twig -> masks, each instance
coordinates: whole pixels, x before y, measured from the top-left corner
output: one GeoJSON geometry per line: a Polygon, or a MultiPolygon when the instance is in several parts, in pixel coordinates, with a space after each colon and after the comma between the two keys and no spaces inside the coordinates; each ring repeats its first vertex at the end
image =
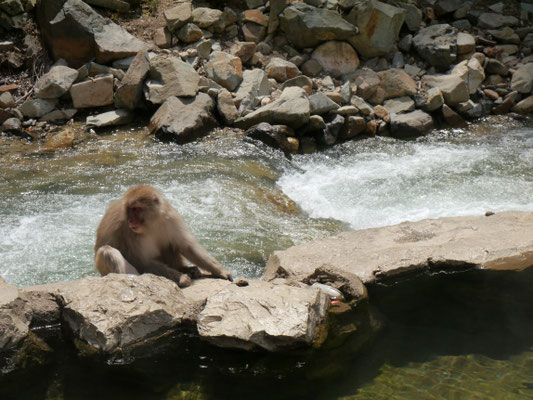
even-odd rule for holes
{"type": "Polygon", "coordinates": [[[34,90],[33,86],[26,94],[15,101],[15,104],[18,104],[22,102],[33,93],[34,90]]]}

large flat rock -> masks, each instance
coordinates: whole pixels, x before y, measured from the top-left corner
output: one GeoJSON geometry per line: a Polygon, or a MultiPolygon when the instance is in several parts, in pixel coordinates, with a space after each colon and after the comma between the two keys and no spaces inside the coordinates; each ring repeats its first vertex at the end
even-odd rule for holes
{"type": "Polygon", "coordinates": [[[435,267],[440,269],[455,268],[459,266],[468,266],[491,269],[523,269],[533,266],[533,212],[508,211],[488,216],[474,216],[431,219],[415,222],[406,222],[392,226],[347,232],[336,236],[292,247],[287,250],[274,252],[268,260],[263,279],[269,280],[279,276],[302,280],[311,275],[317,267],[327,264],[356,275],[365,283],[369,283],[408,271],[423,270],[435,267]]]}

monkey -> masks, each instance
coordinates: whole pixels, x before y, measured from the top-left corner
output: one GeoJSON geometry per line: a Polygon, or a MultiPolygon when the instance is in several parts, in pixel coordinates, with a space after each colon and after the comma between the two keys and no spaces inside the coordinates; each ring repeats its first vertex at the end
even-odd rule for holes
{"type": "Polygon", "coordinates": [[[113,273],[138,275],[144,273],[150,273],[168,278],[182,287],[188,287],[192,282],[191,277],[182,271],[188,270],[184,258],[188,259],[198,267],[209,272],[215,277],[232,281],[232,274],[228,271],[202,247],[188,228],[180,215],[157,189],[149,186],[140,185],[129,188],[121,199],[112,202],[102,218],[96,231],[95,258],[95,267],[102,276],[113,273]]]}

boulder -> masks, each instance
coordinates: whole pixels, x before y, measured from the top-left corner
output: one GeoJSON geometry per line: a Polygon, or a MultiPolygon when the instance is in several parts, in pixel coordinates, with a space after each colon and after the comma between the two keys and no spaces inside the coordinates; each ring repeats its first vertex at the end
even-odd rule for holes
{"type": "Polygon", "coordinates": [[[496,13],[484,13],[479,16],[478,21],[478,25],[480,28],[493,29],[497,29],[506,26],[516,26],[519,24],[519,20],[515,17],[511,16],[508,16],[496,13]]]}
{"type": "Polygon", "coordinates": [[[312,53],[311,58],[316,60],[321,66],[323,71],[334,77],[340,78],[355,71],[359,65],[359,59],[357,54],[351,45],[343,41],[328,41],[318,46],[312,53]]]}
{"type": "Polygon", "coordinates": [[[463,128],[467,127],[467,125],[464,119],[457,113],[448,106],[445,103],[442,107],[442,116],[444,120],[447,125],[453,128],[463,128]]]}
{"type": "Polygon", "coordinates": [[[250,70],[245,70],[243,74],[243,80],[240,85],[238,90],[235,95],[235,102],[239,107],[241,113],[245,110],[252,109],[258,105],[261,97],[270,95],[270,83],[264,71],[260,69],[254,69],[250,70]]]}
{"type": "Polygon", "coordinates": [[[168,57],[160,55],[150,59],[150,67],[149,78],[145,82],[144,92],[147,100],[154,104],[161,104],[167,99],[172,96],[185,97],[190,97],[195,96],[199,89],[200,76],[191,65],[183,61],[177,57],[168,57]]]}
{"type": "Polygon", "coordinates": [[[86,81],[74,84],[70,89],[70,93],[74,107],[78,109],[81,108],[87,108],[103,106],[113,104],[113,75],[106,75],[86,81]]]}
{"type": "Polygon", "coordinates": [[[115,110],[96,115],[88,116],[86,120],[86,125],[89,127],[96,127],[98,128],[111,126],[124,125],[132,122],[134,115],[130,110],[122,109],[115,110]]]}
{"type": "Polygon", "coordinates": [[[7,118],[0,126],[0,132],[3,132],[12,134],[20,136],[26,136],[24,130],[22,126],[22,122],[20,119],[12,117],[13,118],[7,118]]]}
{"type": "Polygon", "coordinates": [[[452,13],[459,9],[464,5],[464,1],[462,0],[438,0],[434,5],[434,10],[437,16],[441,16],[452,13]]]}
{"type": "Polygon", "coordinates": [[[55,122],[58,121],[67,121],[71,119],[77,112],[77,110],[73,108],[68,108],[70,109],[66,109],[54,110],[46,114],[39,118],[39,121],[55,122]]]}
{"type": "Polygon", "coordinates": [[[410,97],[404,96],[385,101],[384,104],[385,109],[387,110],[389,114],[400,114],[412,111],[415,109],[415,103],[410,97]]]}
{"type": "Polygon", "coordinates": [[[476,58],[471,58],[471,59],[462,61],[458,64],[452,69],[451,74],[459,77],[464,80],[468,88],[469,93],[472,94],[476,93],[477,90],[485,79],[485,74],[484,70],[482,66],[476,58]]]}
{"type": "Polygon", "coordinates": [[[356,275],[366,284],[402,274],[417,271],[436,271],[457,270],[458,267],[488,269],[524,269],[533,266],[533,245],[530,239],[533,235],[533,212],[509,211],[487,216],[469,216],[422,220],[417,222],[406,222],[392,226],[354,231],[292,247],[287,250],[274,252],[268,260],[263,279],[268,280],[281,276],[291,279],[302,280],[312,274],[317,266],[327,264],[356,275]]]}
{"type": "Polygon", "coordinates": [[[197,41],[203,38],[204,34],[202,30],[196,25],[192,23],[187,23],[179,29],[178,33],[178,37],[180,41],[187,43],[192,43],[197,41]]]}
{"type": "Polygon", "coordinates": [[[516,104],[512,107],[512,111],[515,112],[519,113],[526,114],[533,112],[533,96],[529,96],[516,104]]]}
{"type": "Polygon", "coordinates": [[[264,26],[256,23],[251,22],[247,22],[242,25],[242,30],[245,41],[250,42],[258,43],[264,39],[268,29],[264,26]]]}
{"type": "Polygon", "coordinates": [[[328,297],[321,291],[313,288],[282,285],[261,281],[250,281],[244,286],[239,286],[235,284],[227,286],[215,295],[208,298],[206,306],[199,316],[198,321],[198,331],[201,337],[218,346],[250,350],[258,348],[274,351],[303,346],[311,346],[316,339],[321,325],[324,321],[328,305],[328,297]]]}
{"type": "Polygon", "coordinates": [[[348,116],[345,120],[344,124],[338,135],[338,140],[348,140],[357,136],[362,133],[366,130],[367,124],[364,118],[360,116],[348,116]]]}
{"type": "Polygon", "coordinates": [[[286,80],[281,86],[281,90],[282,90],[288,87],[295,86],[303,88],[310,96],[313,92],[313,80],[310,78],[304,75],[299,75],[299,76],[286,80]]]}
{"type": "Polygon", "coordinates": [[[261,142],[273,148],[286,150],[290,150],[288,144],[289,144],[288,140],[292,138],[288,135],[294,136],[294,131],[290,128],[284,125],[273,125],[263,122],[248,128],[245,133],[247,137],[261,142]]]}
{"type": "Polygon", "coordinates": [[[496,40],[501,43],[514,44],[520,44],[520,39],[519,37],[512,28],[506,26],[500,29],[496,30],[488,30],[487,32],[496,40]]]}
{"type": "Polygon", "coordinates": [[[223,121],[227,125],[232,125],[239,115],[239,113],[235,105],[234,99],[229,91],[223,88],[224,89],[219,90],[217,97],[217,110],[223,121]]]}
{"type": "Polygon", "coordinates": [[[200,28],[205,29],[210,27],[215,24],[219,23],[224,11],[222,11],[217,9],[213,9],[205,7],[195,7],[192,12],[193,23],[200,28]]]}
{"type": "Polygon", "coordinates": [[[375,71],[365,67],[356,71],[353,75],[353,81],[357,88],[357,95],[366,100],[367,100],[373,96],[377,90],[381,82],[380,78],[375,71]]]}
{"type": "Polygon", "coordinates": [[[420,30],[413,38],[413,46],[417,52],[427,63],[440,69],[446,69],[455,62],[457,55],[457,44],[456,29],[447,24],[437,24],[420,30]]]}
{"type": "Polygon", "coordinates": [[[289,126],[296,129],[308,122],[310,113],[310,109],[309,100],[304,89],[297,87],[289,87],[284,89],[280,97],[274,101],[237,120],[235,125],[243,130],[261,122],[267,122],[271,124],[280,124],[289,126]]]}
{"type": "Polygon", "coordinates": [[[375,0],[358,0],[345,19],[358,28],[358,33],[348,39],[359,54],[366,58],[372,58],[378,56],[385,55],[393,51],[398,41],[400,29],[404,22],[406,15],[406,10],[375,0]]]}
{"type": "Polygon", "coordinates": [[[372,104],[381,104],[385,100],[392,98],[406,96],[411,96],[415,95],[417,91],[417,87],[416,83],[411,76],[407,74],[404,70],[394,68],[383,71],[377,73],[380,82],[376,90],[373,95],[369,100],[372,104]]]}
{"type": "Polygon", "coordinates": [[[57,99],[41,99],[37,98],[39,99],[28,100],[21,105],[18,109],[25,117],[30,118],[39,118],[52,111],[57,103],[57,99]]]}
{"type": "Polygon", "coordinates": [[[265,69],[265,71],[268,77],[275,79],[279,82],[283,82],[294,77],[299,76],[300,72],[297,66],[291,62],[279,57],[273,57],[268,64],[265,69]]]}
{"type": "Polygon", "coordinates": [[[192,141],[208,134],[210,130],[216,127],[217,123],[213,115],[215,104],[212,98],[208,95],[204,93],[199,93],[195,98],[178,98],[173,96],[169,97],[152,117],[149,124],[149,129],[150,133],[161,139],[174,141],[180,144],[192,141]]]}
{"type": "Polygon", "coordinates": [[[486,74],[496,74],[502,76],[507,76],[509,72],[509,70],[507,66],[502,62],[501,61],[494,58],[487,58],[486,62],[485,69],[486,74]]]}
{"type": "Polygon", "coordinates": [[[422,83],[430,88],[434,87],[438,88],[441,92],[447,105],[451,107],[455,106],[455,105],[469,100],[469,94],[468,87],[464,80],[460,77],[455,75],[424,75],[422,79],[422,83]]]}
{"type": "Polygon", "coordinates": [[[216,82],[230,91],[234,91],[239,86],[243,79],[242,62],[240,58],[225,52],[219,51],[215,51],[210,56],[209,62],[207,64],[206,69],[208,77],[216,82]]]}
{"type": "Polygon", "coordinates": [[[410,31],[414,32],[419,30],[422,22],[423,17],[423,13],[417,5],[408,3],[402,3],[398,2],[396,5],[402,8],[406,11],[405,20],[405,24],[410,31]]]}
{"type": "Polygon", "coordinates": [[[105,64],[111,61],[134,55],[141,50],[147,49],[148,45],[130,34],[122,28],[96,12],[87,4],[81,0],[40,0],[37,5],[36,15],[42,35],[47,46],[51,51],[55,59],[64,58],[70,67],[78,67],[87,62],[94,59],[97,63],[105,64]]]}
{"type": "Polygon", "coordinates": [[[138,276],[123,274],[110,274],[104,277],[91,277],[65,284],[59,291],[59,297],[63,307],[63,317],[66,325],[73,335],[95,351],[109,353],[127,349],[170,332],[181,324],[192,321],[191,302],[186,299],[177,285],[168,279],[150,274],[143,274],[138,276]]]}
{"type": "Polygon", "coordinates": [[[515,90],[520,93],[527,94],[531,93],[533,89],[533,63],[528,63],[521,66],[513,73],[511,83],[511,87],[513,91],[515,90]]]}
{"type": "Polygon", "coordinates": [[[58,98],[67,92],[78,77],[78,71],[69,67],[58,65],[59,66],[54,66],[45,74],[40,77],[35,84],[34,89],[36,97],[48,99],[58,98]]]}
{"type": "Polygon", "coordinates": [[[348,22],[338,13],[334,11],[321,8],[317,8],[306,4],[296,4],[285,8],[279,16],[281,29],[284,31],[289,41],[296,47],[300,49],[314,47],[324,41],[335,40],[346,40],[354,35],[357,32],[355,26],[348,22]]]}
{"type": "Polygon", "coordinates": [[[338,104],[332,100],[322,92],[317,92],[309,96],[310,112],[311,115],[321,115],[326,114],[331,111],[337,110],[339,108],[339,104],[338,104]]]}
{"type": "Polygon", "coordinates": [[[438,87],[432,87],[427,91],[426,98],[426,102],[423,107],[424,111],[431,112],[436,110],[440,108],[444,103],[444,98],[441,91],[438,87]]]}
{"type": "Polygon", "coordinates": [[[126,108],[132,110],[141,105],[143,93],[143,85],[146,77],[150,70],[150,62],[146,51],[141,51],[136,56],[130,65],[125,75],[115,93],[114,101],[116,108],[126,108]]]}
{"type": "Polygon", "coordinates": [[[457,35],[457,44],[456,42],[457,50],[457,54],[461,55],[470,53],[474,51],[475,49],[476,42],[474,37],[468,33],[463,32],[459,32],[457,35]]]}
{"type": "Polygon", "coordinates": [[[175,7],[169,8],[164,11],[164,16],[168,30],[171,32],[173,32],[188,23],[192,21],[192,3],[188,2],[184,2],[182,3],[178,3],[175,7]]]}
{"type": "Polygon", "coordinates": [[[243,64],[251,60],[255,53],[257,47],[256,43],[252,42],[235,42],[230,49],[231,54],[240,58],[243,64]]]}
{"type": "Polygon", "coordinates": [[[405,138],[421,136],[432,130],[434,125],[432,117],[428,114],[421,110],[417,110],[403,114],[395,114],[391,115],[390,128],[391,136],[399,138],[405,138]]]}

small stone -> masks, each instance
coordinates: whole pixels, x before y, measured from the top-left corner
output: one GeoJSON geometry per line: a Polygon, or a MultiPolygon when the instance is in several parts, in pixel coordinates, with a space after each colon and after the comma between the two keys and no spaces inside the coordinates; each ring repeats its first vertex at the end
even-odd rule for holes
{"type": "Polygon", "coordinates": [[[123,109],[119,109],[92,116],[87,117],[86,122],[87,127],[98,127],[98,128],[111,126],[124,125],[132,122],[134,115],[128,110],[123,109]]]}
{"type": "Polygon", "coordinates": [[[0,108],[11,108],[15,106],[15,102],[13,97],[10,92],[6,91],[6,92],[0,94],[0,108]]]}
{"type": "Polygon", "coordinates": [[[495,91],[491,89],[486,89],[482,92],[484,92],[484,94],[492,100],[496,100],[500,97],[498,93],[495,91]]]}
{"type": "Polygon", "coordinates": [[[297,66],[283,59],[278,57],[273,57],[270,61],[268,65],[266,66],[265,71],[268,77],[276,79],[279,82],[283,82],[294,77],[299,76],[300,72],[297,66]]]}
{"type": "Polygon", "coordinates": [[[153,41],[154,39],[154,44],[160,48],[161,49],[166,49],[171,47],[172,45],[172,36],[171,34],[167,28],[163,27],[156,30],[154,36],[153,41]]]}
{"type": "Polygon", "coordinates": [[[204,36],[203,31],[199,27],[192,23],[188,23],[181,27],[178,33],[178,38],[182,41],[186,43],[191,43],[195,42],[199,40],[204,36]]]}

